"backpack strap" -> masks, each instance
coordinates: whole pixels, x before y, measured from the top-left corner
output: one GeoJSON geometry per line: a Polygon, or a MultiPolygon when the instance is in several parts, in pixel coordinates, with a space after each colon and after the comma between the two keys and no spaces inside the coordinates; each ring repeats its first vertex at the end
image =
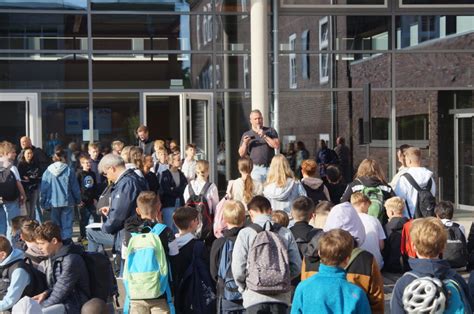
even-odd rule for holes
{"type": "MultiPolygon", "coordinates": [[[[416,189],[419,193],[422,189],[415,180],[409,173],[405,173],[404,172],[403,177],[405,177],[412,187],[416,189]]],[[[430,182],[430,188],[431,186],[431,179],[429,180],[430,182]]]]}
{"type": "Polygon", "coordinates": [[[196,194],[193,188],[192,189],[192,185],[191,182],[193,181],[189,182],[188,186],[188,190],[190,198],[196,195],[196,194]]]}
{"type": "Polygon", "coordinates": [[[409,206],[407,200],[405,200],[405,206],[406,204],[408,214],[410,219],[413,219],[412,214],[411,214],[409,206]]]}
{"type": "Polygon", "coordinates": [[[203,196],[205,195],[207,191],[210,187],[212,183],[208,181],[207,181],[201,190],[201,193],[200,191],[199,196],[203,196]]]}
{"type": "Polygon", "coordinates": [[[161,223],[157,223],[151,230],[153,233],[159,236],[166,228],[167,227],[166,225],[161,223]]]}
{"type": "Polygon", "coordinates": [[[254,223],[251,224],[247,227],[249,227],[254,230],[258,233],[262,232],[263,231],[265,230],[258,224],[254,223]]]}
{"type": "Polygon", "coordinates": [[[346,267],[345,266],[346,271],[351,265],[354,261],[364,250],[358,247],[355,247],[352,252],[348,263],[346,267]]]}

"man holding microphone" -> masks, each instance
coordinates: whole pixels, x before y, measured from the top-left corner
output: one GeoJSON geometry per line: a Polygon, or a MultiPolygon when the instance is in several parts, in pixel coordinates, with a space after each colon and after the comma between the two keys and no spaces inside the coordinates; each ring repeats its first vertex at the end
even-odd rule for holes
{"type": "Polygon", "coordinates": [[[254,180],[264,183],[266,179],[268,168],[272,159],[275,154],[275,149],[279,148],[280,142],[276,130],[270,127],[263,127],[263,116],[259,110],[251,110],[250,117],[251,129],[243,133],[239,149],[239,153],[240,157],[249,156],[253,163],[253,169],[251,175],[254,180]]]}

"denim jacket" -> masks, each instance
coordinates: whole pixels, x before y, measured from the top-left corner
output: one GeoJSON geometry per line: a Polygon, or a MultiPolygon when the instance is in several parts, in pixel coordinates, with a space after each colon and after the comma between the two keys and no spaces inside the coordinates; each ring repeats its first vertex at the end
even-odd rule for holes
{"type": "Polygon", "coordinates": [[[80,188],[74,172],[67,164],[58,161],[49,166],[43,175],[41,184],[40,197],[40,203],[42,208],[47,209],[59,207],[73,206],[81,202],[80,188]]]}

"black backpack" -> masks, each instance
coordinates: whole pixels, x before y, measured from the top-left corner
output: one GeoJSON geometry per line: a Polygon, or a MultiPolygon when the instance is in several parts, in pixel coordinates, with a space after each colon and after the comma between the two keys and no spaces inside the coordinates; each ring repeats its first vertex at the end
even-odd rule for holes
{"type": "Polygon", "coordinates": [[[313,189],[307,185],[303,182],[301,183],[306,191],[308,197],[313,200],[314,204],[316,205],[321,201],[326,201],[328,200],[324,192],[324,189],[325,185],[323,184],[319,185],[321,186],[316,189],[313,189]]]}
{"type": "Polygon", "coordinates": [[[17,181],[14,174],[11,170],[11,165],[10,167],[4,168],[0,171],[0,202],[3,201],[11,202],[17,200],[19,196],[19,191],[17,185],[17,181]]]}
{"type": "Polygon", "coordinates": [[[414,217],[412,217],[409,209],[407,204],[408,211],[410,218],[414,218],[435,217],[434,210],[436,203],[436,198],[431,194],[432,178],[429,179],[427,184],[425,187],[421,188],[415,180],[408,172],[402,175],[407,179],[410,184],[417,192],[417,199],[416,204],[415,213],[414,217]]]}
{"type": "Polygon", "coordinates": [[[115,297],[115,301],[117,301],[118,293],[118,288],[117,283],[109,257],[101,253],[93,252],[83,252],[82,257],[85,263],[89,275],[90,289],[91,294],[89,298],[99,298],[106,302],[108,302],[109,297],[115,297]]]}
{"type": "Polygon", "coordinates": [[[186,206],[192,207],[198,210],[198,214],[199,220],[202,224],[201,228],[197,230],[196,235],[199,239],[209,239],[213,233],[213,216],[210,212],[208,202],[205,195],[211,184],[210,182],[206,182],[201,191],[197,196],[190,183],[188,186],[190,196],[187,202],[186,201],[186,206]]]}
{"type": "Polygon", "coordinates": [[[216,299],[215,284],[212,280],[209,271],[209,266],[204,262],[203,257],[205,246],[202,241],[195,241],[193,249],[193,255],[189,265],[178,285],[175,296],[175,300],[177,299],[181,301],[175,304],[178,313],[211,314],[216,312],[216,299]]]}
{"type": "Polygon", "coordinates": [[[467,242],[465,237],[463,233],[460,228],[459,224],[453,222],[451,227],[444,226],[447,230],[448,234],[447,244],[443,253],[443,259],[449,262],[450,266],[453,268],[461,268],[466,266],[468,262],[468,257],[467,242]]]}
{"type": "Polygon", "coordinates": [[[33,297],[47,290],[48,288],[45,274],[35,268],[29,258],[24,259],[15,261],[12,263],[3,267],[1,276],[2,280],[6,281],[10,281],[12,277],[12,274],[16,269],[21,268],[25,270],[30,276],[30,282],[23,292],[22,297],[24,296],[33,297]]]}

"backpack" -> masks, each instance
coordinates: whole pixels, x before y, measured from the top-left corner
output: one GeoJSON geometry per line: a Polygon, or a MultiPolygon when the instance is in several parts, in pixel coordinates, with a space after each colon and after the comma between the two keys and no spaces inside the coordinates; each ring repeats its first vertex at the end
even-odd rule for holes
{"type": "MultiPolygon", "coordinates": [[[[415,287],[419,286],[424,287],[426,291],[431,290],[436,290],[436,297],[443,306],[444,304],[444,309],[443,313],[446,314],[456,313],[457,314],[472,313],[471,310],[469,300],[463,290],[459,283],[452,279],[447,278],[442,280],[440,279],[427,276],[423,277],[420,277],[412,272],[405,273],[415,278],[417,278],[406,287],[403,293],[403,303],[405,311],[413,313],[413,310],[407,311],[410,309],[409,298],[410,287],[415,287]]],[[[423,299],[417,298],[414,295],[412,299],[417,303],[422,302],[423,299]]]]}
{"type": "Polygon", "coordinates": [[[233,276],[231,268],[233,248],[236,241],[227,238],[222,249],[218,270],[218,279],[217,284],[219,292],[221,292],[224,299],[231,301],[242,300],[242,296],[238,289],[233,276]]]}
{"type": "Polygon", "coordinates": [[[83,252],[81,255],[85,263],[89,275],[90,289],[91,294],[89,298],[99,298],[108,303],[108,298],[112,296],[116,298],[118,297],[118,288],[112,265],[108,257],[102,253],[94,252],[83,252]]]}
{"type": "Polygon", "coordinates": [[[382,222],[385,211],[384,206],[384,198],[383,191],[386,187],[382,186],[370,187],[363,185],[362,181],[358,180],[362,186],[361,193],[368,197],[371,203],[368,210],[368,214],[378,219],[382,222]]]}
{"type": "Polygon", "coordinates": [[[11,166],[10,166],[0,171],[0,202],[4,201],[11,202],[17,200],[19,196],[19,191],[17,185],[17,181],[14,174],[11,170],[11,166]]]}
{"type": "Polygon", "coordinates": [[[318,242],[322,231],[322,229],[314,228],[309,231],[308,231],[304,237],[295,237],[295,240],[297,244],[298,248],[299,251],[302,258],[306,254],[309,243],[318,235],[317,240],[318,242]]]}
{"type": "Polygon", "coordinates": [[[191,185],[192,184],[188,184],[188,188],[190,196],[187,202],[186,201],[186,206],[192,207],[198,210],[199,216],[200,226],[196,233],[196,237],[200,239],[207,239],[212,234],[213,222],[213,216],[210,211],[207,199],[206,199],[205,195],[212,183],[206,182],[201,191],[197,196],[191,185]]]}
{"type": "Polygon", "coordinates": [[[448,235],[447,244],[443,253],[443,259],[449,262],[450,266],[453,268],[458,268],[465,267],[468,261],[468,257],[467,244],[466,239],[460,228],[459,224],[453,223],[451,227],[444,226],[447,230],[448,235]]]}
{"type": "Polygon", "coordinates": [[[30,275],[30,282],[29,286],[25,290],[24,295],[31,297],[35,296],[47,290],[48,290],[47,280],[45,274],[34,267],[32,261],[27,256],[24,260],[25,268],[30,275]]]}
{"type": "Polygon", "coordinates": [[[186,313],[203,314],[214,313],[216,308],[216,300],[215,285],[211,278],[209,271],[209,267],[203,260],[204,243],[201,241],[195,241],[192,259],[189,266],[185,272],[181,281],[176,291],[175,300],[178,299],[182,301],[180,304],[175,304],[180,313],[186,313]]]}
{"type": "Polygon", "coordinates": [[[16,269],[20,268],[25,270],[30,276],[30,282],[24,290],[22,294],[22,298],[24,296],[33,297],[47,290],[48,290],[46,275],[42,272],[33,267],[31,260],[29,258],[25,258],[22,260],[17,260],[1,268],[1,280],[6,282],[10,282],[13,273],[16,269]]]}
{"type": "Polygon", "coordinates": [[[411,218],[415,218],[431,217],[435,216],[434,211],[436,204],[436,199],[431,193],[432,179],[430,178],[426,186],[421,188],[412,176],[408,173],[404,173],[402,177],[405,177],[409,183],[418,193],[417,198],[415,212],[414,217],[411,217],[411,213],[407,205],[408,212],[411,218]]]}
{"type": "Polygon", "coordinates": [[[162,244],[159,235],[167,226],[163,224],[157,224],[152,228],[147,227],[148,233],[133,233],[127,248],[127,258],[125,264],[123,277],[127,284],[127,294],[131,300],[156,299],[166,292],[170,292],[169,281],[169,270],[167,258],[162,244]]]}
{"type": "Polygon", "coordinates": [[[306,192],[308,197],[313,200],[314,204],[316,205],[321,201],[326,201],[328,200],[325,194],[324,193],[324,189],[325,185],[323,184],[319,185],[321,186],[316,189],[313,189],[307,185],[303,182],[301,182],[306,192]]]}
{"type": "Polygon", "coordinates": [[[246,285],[249,290],[262,294],[271,295],[289,292],[291,289],[291,280],[290,275],[288,250],[278,231],[281,227],[279,225],[268,222],[262,227],[257,224],[252,224],[248,226],[258,233],[250,246],[247,261],[247,272],[246,285]],[[268,223],[270,226],[269,230],[265,230],[268,223]]]}

